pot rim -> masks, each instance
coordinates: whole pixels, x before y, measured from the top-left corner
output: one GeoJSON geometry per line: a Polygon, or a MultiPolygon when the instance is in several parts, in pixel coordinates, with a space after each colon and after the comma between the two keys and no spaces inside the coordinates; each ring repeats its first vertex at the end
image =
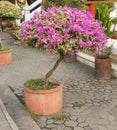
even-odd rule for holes
{"type": "Polygon", "coordinates": [[[96,57],[95,60],[111,60],[111,58],[110,57],[106,58],[100,58],[96,57]]]}

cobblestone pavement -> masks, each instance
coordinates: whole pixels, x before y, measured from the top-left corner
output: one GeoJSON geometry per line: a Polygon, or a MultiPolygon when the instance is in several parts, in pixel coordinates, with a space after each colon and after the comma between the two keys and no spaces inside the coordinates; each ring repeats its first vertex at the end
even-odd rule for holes
{"type": "MultiPolygon", "coordinates": [[[[68,63],[62,62],[55,72],[52,77],[62,80],[64,83],[63,93],[64,105],[62,110],[60,113],[51,115],[49,116],[39,116],[39,119],[36,119],[37,123],[38,123],[42,130],[117,130],[117,79],[105,80],[99,80],[95,79],[94,69],[84,64],[77,62],[72,63],[68,63]]],[[[46,72],[52,67],[58,57],[57,53],[53,55],[52,54],[44,53],[33,48],[22,48],[17,45],[13,45],[13,40],[8,34],[4,34],[3,39],[3,46],[10,46],[13,50],[13,63],[9,65],[0,65],[0,84],[4,84],[8,86],[13,89],[14,93],[23,100],[24,96],[23,91],[23,85],[25,81],[31,78],[43,77],[46,72]]]]}

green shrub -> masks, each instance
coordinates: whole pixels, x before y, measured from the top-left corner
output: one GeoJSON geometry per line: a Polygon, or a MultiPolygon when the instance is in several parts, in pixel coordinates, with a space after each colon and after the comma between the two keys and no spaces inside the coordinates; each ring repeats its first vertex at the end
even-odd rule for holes
{"type": "Polygon", "coordinates": [[[101,4],[97,4],[96,7],[96,19],[97,19],[103,22],[103,25],[105,29],[104,28],[104,33],[110,37],[111,37],[111,31],[110,30],[112,23],[110,16],[110,12],[114,9],[113,8],[112,4],[106,3],[102,4],[101,2],[101,4]]]}
{"type": "Polygon", "coordinates": [[[43,3],[44,10],[45,9],[49,8],[47,7],[56,6],[65,6],[69,7],[78,8],[82,10],[88,10],[88,6],[86,4],[79,0],[55,0],[57,1],[53,0],[44,0],[43,3]]]}

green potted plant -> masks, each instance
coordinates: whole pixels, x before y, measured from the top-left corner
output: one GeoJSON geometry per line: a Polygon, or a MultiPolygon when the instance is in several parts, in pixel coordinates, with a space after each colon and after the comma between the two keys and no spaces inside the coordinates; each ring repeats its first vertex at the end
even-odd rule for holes
{"type": "Polygon", "coordinates": [[[16,19],[21,18],[21,11],[19,10],[18,9],[16,6],[8,1],[0,1],[0,64],[10,64],[12,61],[12,49],[6,47],[2,47],[1,40],[1,36],[4,26],[6,26],[9,21],[9,20],[13,20],[16,19]]]}
{"type": "Polygon", "coordinates": [[[110,47],[105,46],[101,47],[96,55],[95,62],[95,70],[96,78],[101,79],[111,79],[112,75],[112,71],[111,60],[110,56],[112,48],[112,44],[110,47]]]}
{"type": "Polygon", "coordinates": [[[50,52],[51,53],[58,52],[59,56],[59,57],[52,69],[46,74],[44,78],[36,79],[32,79],[27,81],[24,86],[25,86],[24,93],[25,91],[25,100],[27,108],[33,113],[46,115],[55,113],[61,110],[62,108],[62,89],[63,83],[54,79],[54,80],[50,78],[50,77],[66,55],[72,55],[79,51],[86,50],[88,50],[94,52],[100,47],[106,43],[108,38],[103,32],[103,28],[101,22],[98,21],[93,19],[91,14],[90,13],[90,12],[80,10],[76,8],[64,7],[52,7],[41,13],[42,14],[35,13],[34,17],[30,20],[23,22],[22,26],[21,27],[21,31],[19,34],[19,38],[21,41],[21,45],[24,46],[31,46],[36,47],[42,50],[46,50],[50,52]]]}

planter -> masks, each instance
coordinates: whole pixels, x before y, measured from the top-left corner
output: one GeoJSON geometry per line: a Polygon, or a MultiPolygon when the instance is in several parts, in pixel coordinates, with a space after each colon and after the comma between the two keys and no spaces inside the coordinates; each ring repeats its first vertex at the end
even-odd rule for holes
{"type": "Polygon", "coordinates": [[[96,58],[95,61],[95,70],[96,78],[101,79],[111,79],[112,74],[111,63],[111,58],[103,59],[96,58]]]}
{"type": "Polygon", "coordinates": [[[8,64],[12,63],[12,49],[10,49],[6,51],[0,51],[0,64],[8,64]]]}
{"type": "Polygon", "coordinates": [[[60,111],[62,108],[63,101],[62,98],[62,91],[63,83],[60,81],[58,81],[54,79],[51,80],[55,80],[57,83],[61,84],[59,86],[53,89],[49,90],[41,90],[35,91],[29,88],[28,89],[25,85],[24,93],[25,91],[25,100],[26,106],[30,112],[34,113],[35,114],[49,115],[60,111]]]}
{"type": "Polygon", "coordinates": [[[76,62],[76,55],[70,55],[72,56],[66,55],[68,56],[65,56],[63,60],[68,63],[76,62]]]}

